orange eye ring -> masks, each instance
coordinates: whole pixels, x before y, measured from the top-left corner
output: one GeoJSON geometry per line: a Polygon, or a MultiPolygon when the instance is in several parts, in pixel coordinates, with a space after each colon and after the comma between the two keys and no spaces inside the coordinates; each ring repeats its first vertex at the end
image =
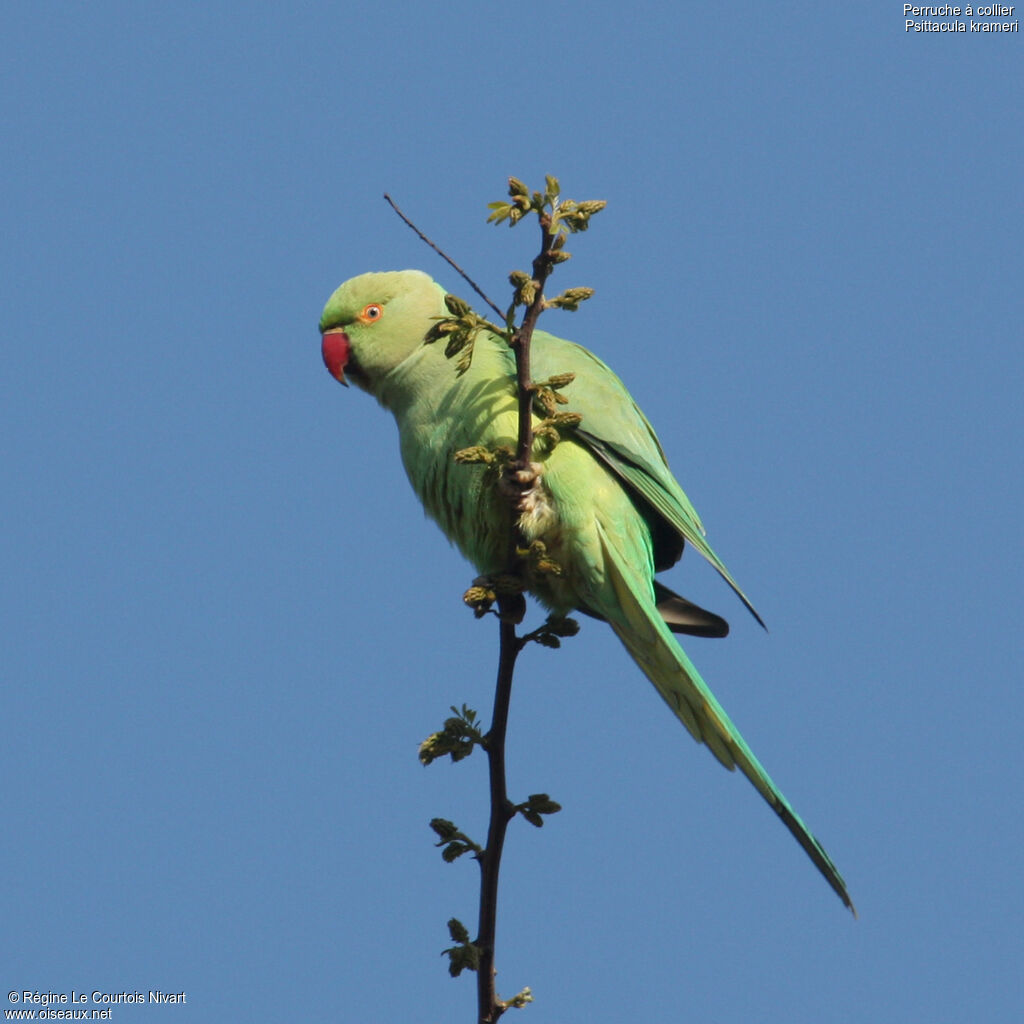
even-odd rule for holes
{"type": "Polygon", "coordinates": [[[358,316],[359,321],[365,324],[373,323],[380,319],[383,315],[383,306],[373,303],[368,305],[362,310],[358,316]]]}

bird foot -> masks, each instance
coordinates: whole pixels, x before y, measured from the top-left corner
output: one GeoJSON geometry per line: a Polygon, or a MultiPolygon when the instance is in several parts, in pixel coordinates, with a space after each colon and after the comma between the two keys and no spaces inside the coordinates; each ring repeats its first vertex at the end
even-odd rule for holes
{"type": "Polygon", "coordinates": [[[499,483],[499,489],[507,498],[516,499],[518,504],[521,504],[526,495],[535,488],[542,475],[543,466],[539,463],[531,462],[526,467],[510,468],[501,477],[499,483]]]}

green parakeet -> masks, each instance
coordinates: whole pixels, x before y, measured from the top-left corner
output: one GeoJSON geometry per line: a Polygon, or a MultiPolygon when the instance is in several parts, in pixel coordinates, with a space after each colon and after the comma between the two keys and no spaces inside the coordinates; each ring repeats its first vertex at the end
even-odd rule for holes
{"type": "MultiPolygon", "coordinates": [[[[687,542],[710,561],[756,618],[757,613],[707,542],[697,513],[671,473],[654,431],[618,378],[602,361],[581,346],[537,330],[531,344],[531,370],[535,381],[570,372],[576,377],[562,393],[570,400],[564,409],[583,415],[580,425],[546,454],[535,454],[537,475],[521,505],[520,527],[527,540],[541,539],[562,573],[536,577],[530,591],[558,616],[576,610],[606,620],[683,725],[729,770],[740,769],[786,825],[845,904],[853,909],[844,881],[832,861],[766,773],[671,633],[724,636],[729,628],[723,620],[678,596],[654,579],[654,574],[675,564],[687,542]]],[[[355,383],[393,413],[399,429],[401,454],[409,479],[427,512],[483,575],[505,572],[510,515],[508,501],[487,478],[484,466],[456,464],[454,452],[474,446],[516,446],[517,422],[514,355],[504,340],[484,331],[477,335],[470,368],[460,375],[441,343],[425,343],[424,334],[447,313],[444,290],[425,273],[410,271],[361,274],[340,286],[328,300],[320,322],[324,363],[336,380],[355,383]]]]}

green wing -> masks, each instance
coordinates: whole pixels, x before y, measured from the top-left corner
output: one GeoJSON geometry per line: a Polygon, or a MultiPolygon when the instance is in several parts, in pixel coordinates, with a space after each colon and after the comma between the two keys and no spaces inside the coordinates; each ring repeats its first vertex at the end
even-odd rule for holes
{"type": "MultiPolygon", "coordinates": [[[[704,528],[695,509],[669,469],[664,452],[650,424],[618,377],[597,357],[581,346],[542,332],[536,332],[531,347],[532,376],[538,381],[558,373],[573,372],[578,376],[563,392],[570,401],[566,409],[581,413],[584,419],[574,436],[621,479],[631,494],[641,499],[673,534],[688,542],[713,565],[760,624],[765,624],[750,601],[706,540],[704,528]]],[[[677,560],[682,550],[681,543],[669,556],[660,558],[656,568],[664,569],[677,560]]]]}

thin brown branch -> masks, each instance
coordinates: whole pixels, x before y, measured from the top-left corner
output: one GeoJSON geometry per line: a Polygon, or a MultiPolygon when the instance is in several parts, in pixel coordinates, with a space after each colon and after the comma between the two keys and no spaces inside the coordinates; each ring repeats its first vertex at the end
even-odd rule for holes
{"type": "Polygon", "coordinates": [[[497,997],[495,982],[495,941],[499,874],[507,825],[516,812],[507,794],[505,763],[505,741],[515,662],[521,646],[514,623],[503,616],[500,625],[500,643],[499,664],[491,726],[487,739],[491,809],[486,848],[480,857],[481,881],[478,933],[475,943],[481,951],[477,972],[478,1024],[494,1024],[505,1010],[497,997]]]}
{"type": "Polygon", "coordinates": [[[524,316],[522,324],[513,337],[512,344],[516,358],[519,421],[518,426],[517,462],[521,469],[528,470],[532,459],[533,433],[532,428],[532,414],[533,394],[530,364],[530,344],[537,321],[544,308],[543,289],[554,265],[548,255],[554,239],[550,231],[550,217],[546,213],[541,216],[542,242],[541,249],[534,261],[532,267],[535,290],[534,298],[524,316]]]}
{"type": "Polygon", "coordinates": [[[436,244],[428,237],[406,216],[388,194],[384,193],[384,198],[405,224],[417,234],[419,238],[427,244],[445,260],[474,290],[496,314],[500,323],[505,323],[505,315],[465,271],[436,244]]]}
{"type": "MultiPolygon", "coordinates": [[[[516,623],[521,620],[523,599],[519,596],[499,598],[500,638],[499,666],[492,720],[486,743],[489,766],[491,809],[486,849],[479,858],[481,869],[481,891],[478,933],[475,943],[481,950],[477,978],[479,1024],[494,1024],[505,1010],[496,993],[494,964],[499,872],[506,829],[516,810],[506,792],[505,741],[515,661],[525,641],[516,634],[516,623]]],[[[534,395],[530,366],[530,344],[535,326],[544,307],[543,288],[554,264],[548,255],[554,239],[550,231],[550,218],[546,213],[541,216],[542,246],[532,266],[536,294],[511,342],[516,362],[518,414],[517,460],[513,463],[510,513],[513,518],[507,562],[509,573],[520,574],[526,570],[517,551],[526,544],[518,525],[519,512],[518,503],[524,490],[536,484],[531,471],[533,439],[532,408],[534,395]]]]}

